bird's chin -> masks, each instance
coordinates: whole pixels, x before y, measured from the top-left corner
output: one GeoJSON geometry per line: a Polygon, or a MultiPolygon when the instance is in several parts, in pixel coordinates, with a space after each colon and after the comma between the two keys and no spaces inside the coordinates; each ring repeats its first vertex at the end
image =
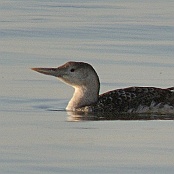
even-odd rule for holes
{"type": "Polygon", "coordinates": [[[58,79],[65,83],[68,83],[69,85],[69,81],[66,75],[60,75],[62,76],[58,76],[58,79]]]}

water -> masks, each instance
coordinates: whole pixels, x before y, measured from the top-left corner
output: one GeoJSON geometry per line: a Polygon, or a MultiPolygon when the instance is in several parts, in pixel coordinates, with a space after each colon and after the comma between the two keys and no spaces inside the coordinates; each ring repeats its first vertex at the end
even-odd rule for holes
{"type": "Polygon", "coordinates": [[[31,71],[30,67],[56,67],[70,60],[89,62],[94,66],[99,75],[101,83],[101,93],[113,89],[131,86],[147,86],[168,87],[173,86],[174,62],[173,56],[174,52],[174,19],[173,2],[169,0],[165,1],[102,1],[59,1],[33,0],[29,1],[21,0],[1,0],[0,5],[0,90],[0,173],[27,173],[31,174],[48,173],[162,173],[173,173],[174,156],[173,121],[156,120],[152,121],[123,121],[119,120],[107,121],[85,121],[75,122],[67,112],[63,111],[72,95],[73,89],[52,77],[45,76],[31,71]]]}

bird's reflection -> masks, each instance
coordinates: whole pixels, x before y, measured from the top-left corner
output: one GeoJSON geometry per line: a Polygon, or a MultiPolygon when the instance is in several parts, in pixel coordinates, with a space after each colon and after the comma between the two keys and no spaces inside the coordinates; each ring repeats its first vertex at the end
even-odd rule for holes
{"type": "Polygon", "coordinates": [[[169,115],[161,114],[126,114],[128,113],[122,114],[112,112],[104,113],[90,113],[80,112],[75,111],[73,112],[69,111],[67,112],[68,116],[68,121],[93,121],[116,120],[174,120],[174,116],[173,114],[169,115]]]}

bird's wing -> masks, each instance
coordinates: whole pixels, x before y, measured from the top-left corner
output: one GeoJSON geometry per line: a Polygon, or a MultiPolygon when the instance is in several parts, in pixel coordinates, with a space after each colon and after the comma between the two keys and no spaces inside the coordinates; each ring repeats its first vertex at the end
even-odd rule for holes
{"type": "Polygon", "coordinates": [[[111,91],[108,92],[100,95],[98,103],[96,104],[98,109],[99,110],[112,111],[125,112],[129,110],[130,109],[137,109],[140,105],[145,106],[150,106],[152,103],[152,101],[155,105],[161,103],[166,104],[164,103],[174,106],[174,93],[171,92],[174,88],[163,89],[159,88],[151,87],[128,87],[130,88],[119,89],[111,91]]]}

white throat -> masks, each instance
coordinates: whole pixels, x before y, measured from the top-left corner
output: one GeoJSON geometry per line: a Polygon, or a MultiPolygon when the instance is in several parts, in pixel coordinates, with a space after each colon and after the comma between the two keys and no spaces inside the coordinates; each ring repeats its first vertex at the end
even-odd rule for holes
{"type": "Polygon", "coordinates": [[[80,87],[75,86],[74,89],[75,87],[75,91],[73,95],[73,96],[69,102],[66,108],[66,110],[70,110],[73,111],[78,108],[89,105],[93,103],[97,102],[99,94],[98,93],[98,89],[94,89],[97,86],[93,86],[93,89],[91,89],[88,85],[88,87],[84,86],[80,86],[80,87]]]}

